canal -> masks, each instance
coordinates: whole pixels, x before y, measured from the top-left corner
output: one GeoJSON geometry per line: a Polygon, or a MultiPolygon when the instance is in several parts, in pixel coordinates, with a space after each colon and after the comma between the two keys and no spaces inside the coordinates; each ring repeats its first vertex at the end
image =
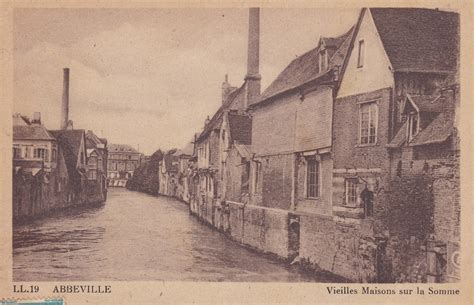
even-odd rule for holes
{"type": "Polygon", "coordinates": [[[123,280],[132,281],[145,280],[188,281],[279,281],[288,282],[307,281],[326,282],[329,278],[311,276],[299,272],[297,266],[290,266],[263,256],[240,246],[220,233],[201,223],[188,213],[188,206],[174,199],[165,197],[156,197],[119,188],[111,188],[107,202],[95,207],[73,209],[26,224],[14,227],[13,238],[13,275],[15,281],[54,281],[69,280],[74,281],[123,280]]]}

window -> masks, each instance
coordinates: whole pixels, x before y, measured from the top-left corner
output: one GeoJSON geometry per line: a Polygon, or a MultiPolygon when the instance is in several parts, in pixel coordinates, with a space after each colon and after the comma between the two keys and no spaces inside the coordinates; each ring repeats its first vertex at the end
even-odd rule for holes
{"type": "Polygon", "coordinates": [[[46,149],[42,148],[35,148],[33,151],[33,157],[36,159],[42,159],[46,162],[48,162],[48,151],[46,149]]]}
{"type": "Polygon", "coordinates": [[[241,194],[244,194],[249,193],[249,188],[250,168],[250,161],[246,161],[243,157],[242,159],[242,163],[243,165],[241,175],[241,194]]]}
{"type": "Polygon", "coordinates": [[[323,72],[327,70],[328,66],[328,58],[326,49],[324,49],[319,52],[319,72],[323,72]]]}
{"type": "Polygon", "coordinates": [[[56,162],[57,156],[57,151],[54,147],[52,150],[52,160],[50,161],[55,162],[56,162]]]}
{"type": "Polygon", "coordinates": [[[350,206],[356,206],[358,202],[357,193],[358,195],[358,178],[349,178],[345,179],[345,197],[344,204],[350,206]]]}
{"type": "Polygon", "coordinates": [[[319,162],[315,159],[308,159],[307,163],[306,192],[306,197],[309,198],[317,198],[319,195],[319,162]]]}
{"type": "Polygon", "coordinates": [[[378,119],[378,110],[376,102],[371,102],[369,103],[365,103],[360,105],[360,121],[359,140],[359,144],[375,144],[376,140],[378,119]]]}
{"type": "Polygon", "coordinates": [[[96,171],[89,171],[89,180],[96,180],[96,171]]]}
{"type": "Polygon", "coordinates": [[[18,159],[22,157],[21,152],[21,148],[19,147],[13,147],[13,157],[14,159],[18,159]]]}
{"type": "Polygon", "coordinates": [[[255,164],[255,174],[254,189],[254,193],[258,193],[259,192],[258,187],[259,189],[259,181],[261,174],[261,162],[257,161],[253,164],[255,164]]]}
{"type": "Polygon", "coordinates": [[[415,137],[419,130],[419,118],[418,113],[410,113],[408,117],[408,140],[410,141],[415,137]]]}
{"type": "Polygon", "coordinates": [[[364,40],[360,40],[359,42],[358,49],[358,57],[357,66],[358,68],[362,68],[364,66],[365,52],[365,45],[364,40]]]}

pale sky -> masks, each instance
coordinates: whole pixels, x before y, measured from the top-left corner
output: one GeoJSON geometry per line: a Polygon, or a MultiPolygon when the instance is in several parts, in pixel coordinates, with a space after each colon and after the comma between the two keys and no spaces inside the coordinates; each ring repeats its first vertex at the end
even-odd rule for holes
{"type": "MultiPolygon", "coordinates": [[[[63,67],[70,67],[70,117],[74,122],[74,128],[93,130],[97,135],[105,137],[112,143],[129,144],[148,155],[159,149],[180,148],[202,129],[205,118],[212,115],[221,104],[221,84],[227,72],[232,86],[241,86],[246,72],[248,9],[14,9],[14,111],[31,117],[34,111],[41,111],[43,124],[50,129],[59,129],[63,67]]],[[[291,60],[316,46],[320,36],[336,36],[344,33],[355,23],[359,13],[358,9],[264,9],[260,11],[261,20],[260,69],[263,91],[291,60]]]]}

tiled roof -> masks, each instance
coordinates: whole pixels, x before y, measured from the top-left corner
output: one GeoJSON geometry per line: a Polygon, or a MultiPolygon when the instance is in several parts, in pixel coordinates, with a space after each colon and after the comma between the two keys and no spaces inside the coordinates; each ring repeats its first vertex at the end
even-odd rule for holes
{"type": "Polygon", "coordinates": [[[212,129],[217,128],[218,123],[222,117],[222,114],[227,110],[231,109],[234,104],[239,102],[243,98],[244,88],[243,84],[241,87],[233,91],[227,98],[219,108],[210,120],[208,124],[204,128],[204,129],[198,137],[196,142],[199,142],[206,138],[212,129]]]}
{"type": "Polygon", "coordinates": [[[43,125],[39,125],[34,124],[30,125],[19,125],[13,126],[13,139],[16,140],[55,140],[55,139],[46,129],[43,125]]]}
{"type": "Polygon", "coordinates": [[[420,112],[442,112],[446,107],[446,103],[445,105],[446,100],[444,97],[438,96],[421,95],[417,96],[411,96],[412,101],[416,104],[420,112]]]}
{"type": "MultiPolygon", "coordinates": [[[[327,73],[327,71],[320,73],[319,70],[319,44],[317,47],[300,56],[295,59],[287,66],[261,95],[260,101],[266,100],[274,96],[298,87],[308,82],[316,79],[327,73]]],[[[348,49],[353,31],[352,27],[347,33],[335,38],[322,38],[322,40],[337,47],[337,51],[333,53],[329,61],[329,69],[342,64],[348,49]]]]}
{"type": "Polygon", "coordinates": [[[101,144],[104,145],[107,143],[106,139],[101,139],[90,130],[88,130],[85,136],[86,136],[86,147],[89,148],[94,148],[101,144]]]}
{"type": "Polygon", "coordinates": [[[133,153],[140,154],[138,151],[131,146],[127,144],[108,144],[108,152],[111,153],[119,152],[128,153],[133,153]]]}
{"type": "Polygon", "coordinates": [[[246,115],[239,114],[230,112],[228,115],[230,131],[230,136],[232,141],[235,141],[241,144],[249,145],[251,144],[252,128],[252,121],[250,117],[246,115]]]}
{"type": "Polygon", "coordinates": [[[73,178],[78,178],[79,173],[77,172],[76,167],[79,156],[81,149],[81,144],[82,140],[85,136],[85,131],[81,129],[75,130],[53,130],[49,132],[56,138],[63,153],[65,161],[69,176],[73,178]]]}
{"type": "Polygon", "coordinates": [[[414,146],[432,144],[437,143],[441,143],[447,140],[447,139],[452,133],[454,129],[453,124],[453,115],[447,112],[443,112],[438,115],[427,127],[418,133],[415,137],[408,145],[414,146]]]}
{"type": "Polygon", "coordinates": [[[457,69],[457,59],[459,52],[459,15],[455,13],[430,9],[412,8],[370,8],[378,32],[390,61],[395,71],[453,71],[457,69]]]}

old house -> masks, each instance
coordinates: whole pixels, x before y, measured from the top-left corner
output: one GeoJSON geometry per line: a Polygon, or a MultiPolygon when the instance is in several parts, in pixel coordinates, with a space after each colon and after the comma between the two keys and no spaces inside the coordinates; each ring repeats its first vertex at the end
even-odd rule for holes
{"type": "Polygon", "coordinates": [[[406,280],[416,272],[408,269],[426,259],[420,251],[420,246],[429,235],[432,204],[430,185],[419,179],[405,179],[403,183],[395,181],[398,173],[404,175],[410,167],[418,166],[412,158],[424,160],[442,151],[430,145],[442,145],[449,136],[441,125],[450,123],[444,119],[447,99],[439,97],[439,88],[449,75],[457,71],[459,28],[459,16],[455,13],[426,9],[398,8],[368,8],[361,11],[349,48],[350,54],[341,69],[341,82],[334,107],[333,126],[333,209],[334,229],[322,232],[334,239],[333,244],[319,239],[334,256],[331,271],[357,281],[379,281],[406,280]]]}
{"type": "Polygon", "coordinates": [[[159,180],[159,194],[167,196],[176,196],[178,193],[179,167],[179,157],[176,149],[172,149],[164,154],[162,159],[159,163],[159,173],[160,171],[159,180]]]}
{"type": "MultiPolygon", "coordinates": [[[[253,189],[251,203],[262,209],[254,208],[253,214],[259,215],[266,227],[260,229],[264,234],[257,246],[291,260],[297,257],[310,260],[325,250],[323,246],[314,244],[314,239],[318,234],[319,226],[329,226],[332,221],[332,123],[334,96],[337,88],[339,72],[347,52],[353,30],[337,37],[321,37],[316,47],[293,60],[278,76],[263,93],[259,101],[249,106],[253,122],[252,134],[253,168],[253,189]]],[[[317,259],[320,264],[327,263],[322,259],[317,259]]]]}
{"type": "Polygon", "coordinates": [[[108,144],[108,151],[107,174],[109,181],[109,186],[114,186],[125,187],[127,180],[133,176],[135,169],[139,167],[141,158],[141,153],[134,148],[129,145],[125,144],[108,144]]]}
{"type": "Polygon", "coordinates": [[[68,184],[68,174],[62,150],[58,143],[57,139],[48,131],[42,123],[40,113],[35,113],[31,121],[27,118],[18,114],[14,114],[13,119],[13,163],[13,213],[14,219],[19,219],[27,217],[33,217],[64,206],[67,204],[66,195],[66,188],[68,184]]]}
{"type": "Polygon", "coordinates": [[[189,204],[190,196],[190,183],[189,179],[191,172],[191,157],[192,159],[194,145],[190,141],[181,151],[181,149],[176,152],[176,156],[178,157],[178,175],[176,183],[177,183],[176,197],[181,200],[189,204]]]}
{"type": "Polygon", "coordinates": [[[107,143],[106,139],[97,137],[92,131],[88,130],[86,134],[87,161],[88,169],[88,179],[90,182],[92,188],[98,188],[97,192],[93,193],[99,193],[105,201],[107,197],[107,164],[108,158],[107,143]]]}
{"type": "Polygon", "coordinates": [[[88,179],[87,154],[85,134],[85,130],[79,129],[75,130],[51,130],[50,132],[56,139],[64,157],[68,175],[67,196],[67,203],[82,204],[89,203],[88,195],[87,191],[88,187],[87,183],[88,179]]]}

